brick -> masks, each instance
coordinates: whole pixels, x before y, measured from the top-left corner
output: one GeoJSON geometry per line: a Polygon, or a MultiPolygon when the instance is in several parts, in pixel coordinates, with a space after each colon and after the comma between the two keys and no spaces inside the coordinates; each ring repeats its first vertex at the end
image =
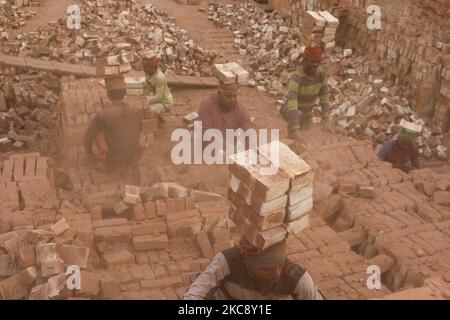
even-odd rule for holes
{"type": "Polygon", "coordinates": [[[344,241],[345,241],[352,247],[359,244],[364,240],[366,236],[365,231],[361,228],[353,228],[347,230],[343,232],[338,233],[338,236],[344,241]]]}
{"type": "Polygon", "coordinates": [[[311,223],[309,215],[305,215],[301,217],[301,218],[288,223],[287,225],[287,229],[288,233],[293,234],[297,234],[303,231],[311,226],[311,223]]]}
{"type": "Polygon", "coordinates": [[[156,210],[157,216],[165,216],[167,214],[166,201],[164,200],[156,200],[155,205],[156,203],[156,210]]]}
{"type": "Polygon", "coordinates": [[[185,210],[190,210],[195,208],[195,198],[192,196],[190,196],[185,198],[185,210]]]}
{"type": "Polygon", "coordinates": [[[194,209],[195,210],[191,210],[173,213],[168,213],[166,217],[166,220],[169,224],[169,222],[173,222],[182,219],[198,217],[200,216],[200,212],[198,210],[194,209]]]}
{"type": "Polygon", "coordinates": [[[31,300],[49,300],[48,293],[49,288],[48,287],[48,283],[44,283],[42,284],[41,284],[32,288],[29,294],[28,299],[31,300]]]}
{"type": "Polygon", "coordinates": [[[55,243],[41,243],[36,245],[36,261],[39,265],[40,264],[48,260],[52,260],[57,258],[58,256],[57,251],[57,247],[55,243]]]}
{"type": "Polygon", "coordinates": [[[7,279],[0,281],[0,293],[3,299],[6,300],[15,300],[23,298],[27,296],[28,292],[27,286],[26,285],[22,283],[20,275],[15,275],[7,279]]]}
{"type": "Polygon", "coordinates": [[[144,203],[144,206],[147,219],[152,219],[156,218],[156,206],[155,202],[151,201],[149,201],[144,203]]]}
{"type": "Polygon", "coordinates": [[[131,231],[133,235],[133,236],[142,235],[149,235],[155,233],[165,233],[166,231],[166,223],[162,221],[153,221],[155,222],[150,222],[142,224],[132,225],[131,227],[131,231]]]}
{"type": "Polygon", "coordinates": [[[17,237],[4,241],[4,247],[8,253],[11,257],[16,256],[17,252],[23,247],[28,245],[27,241],[26,240],[26,233],[22,233],[17,236],[17,237]]]}
{"type": "Polygon", "coordinates": [[[53,276],[57,274],[64,273],[65,271],[64,266],[64,262],[62,259],[58,258],[53,258],[55,259],[48,259],[40,264],[41,275],[43,278],[47,278],[53,276]]]}
{"type": "Polygon", "coordinates": [[[437,191],[433,193],[433,201],[438,204],[446,206],[450,206],[450,191],[437,191]]]}
{"type": "Polygon", "coordinates": [[[143,289],[150,290],[160,289],[163,288],[163,280],[161,279],[157,279],[153,280],[144,280],[140,282],[140,284],[143,289]]]}
{"type": "Polygon", "coordinates": [[[120,293],[119,285],[118,281],[112,278],[102,278],[100,281],[100,293],[102,298],[105,299],[110,299],[114,297],[120,293]]]}
{"type": "Polygon", "coordinates": [[[36,268],[37,267],[31,266],[22,271],[19,275],[22,283],[28,286],[32,284],[36,279],[38,276],[38,272],[36,268]]]}
{"type": "Polygon", "coordinates": [[[136,186],[129,185],[125,185],[125,193],[123,201],[128,204],[133,205],[135,205],[139,203],[141,199],[140,198],[140,188],[136,186]]]}
{"type": "Polygon", "coordinates": [[[179,212],[187,210],[185,207],[186,198],[174,198],[175,203],[175,207],[174,212],[179,212]]]}
{"type": "Polygon", "coordinates": [[[380,254],[369,260],[369,264],[372,265],[376,265],[380,267],[381,273],[384,273],[390,270],[394,267],[395,263],[395,260],[392,258],[386,255],[382,254],[380,254]]]}
{"type": "Polygon", "coordinates": [[[110,266],[115,265],[126,264],[130,264],[135,262],[135,258],[134,255],[127,250],[124,249],[119,251],[113,252],[103,255],[103,259],[105,260],[106,264],[110,266]]]}
{"type": "Polygon", "coordinates": [[[396,292],[392,294],[386,295],[380,298],[382,300],[445,300],[442,295],[436,292],[429,287],[424,287],[420,288],[417,288],[404,290],[396,292]]]}
{"type": "Polygon", "coordinates": [[[162,235],[155,236],[151,235],[146,235],[134,236],[133,239],[133,245],[135,250],[138,251],[155,250],[168,248],[169,244],[169,238],[168,240],[167,235],[164,234],[162,235]]]}
{"type": "Polygon", "coordinates": [[[124,218],[115,218],[113,219],[107,219],[98,221],[94,221],[93,224],[92,223],[94,229],[106,227],[123,226],[127,226],[128,224],[128,220],[124,218]]]}
{"type": "Polygon", "coordinates": [[[95,240],[98,242],[106,241],[107,242],[121,242],[128,243],[131,239],[131,227],[129,226],[119,226],[115,227],[109,227],[96,229],[94,233],[95,237],[95,240]]]}
{"type": "Polygon", "coordinates": [[[214,245],[214,253],[217,254],[225,250],[233,247],[234,245],[234,240],[225,240],[227,241],[217,242],[214,245]]]}
{"type": "Polygon", "coordinates": [[[174,265],[170,265],[166,266],[167,271],[169,275],[170,276],[174,276],[181,275],[181,270],[178,266],[174,265]]]}
{"type": "Polygon", "coordinates": [[[60,255],[66,265],[75,265],[83,269],[87,268],[90,249],[86,247],[81,247],[73,245],[62,245],[60,249],[60,255]]]}
{"type": "Polygon", "coordinates": [[[92,220],[92,221],[96,221],[104,219],[103,218],[102,211],[102,207],[100,206],[96,206],[91,209],[90,213],[92,220]]]}
{"type": "Polygon", "coordinates": [[[226,241],[230,240],[230,230],[228,229],[218,228],[214,228],[211,233],[212,237],[214,243],[226,241]]]}
{"type": "Polygon", "coordinates": [[[100,275],[93,272],[90,272],[82,270],[81,273],[80,278],[81,282],[80,289],[75,291],[77,296],[90,297],[95,297],[99,295],[100,291],[100,283],[101,277],[100,275]]]}
{"type": "Polygon", "coordinates": [[[288,207],[286,220],[290,222],[298,219],[307,214],[312,210],[313,206],[313,199],[310,197],[300,202],[293,206],[288,207]]]}
{"type": "Polygon", "coordinates": [[[36,264],[36,260],[35,247],[33,246],[23,246],[17,253],[17,258],[21,266],[25,268],[28,267],[32,266],[36,264]]]}
{"type": "Polygon", "coordinates": [[[196,237],[197,243],[199,246],[204,257],[210,259],[215,255],[215,252],[206,232],[199,232],[196,237]]]}
{"type": "Polygon", "coordinates": [[[166,210],[168,214],[177,212],[176,209],[176,203],[175,199],[171,198],[167,198],[169,199],[166,199],[166,210]]]}
{"type": "Polygon", "coordinates": [[[5,241],[10,240],[14,238],[18,237],[18,233],[15,231],[11,231],[6,233],[0,234],[0,247],[3,247],[4,249],[4,245],[5,241]]]}
{"type": "Polygon", "coordinates": [[[131,207],[132,216],[133,220],[137,221],[144,220],[145,218],[145,214],[143,205],[140,203],[139,203],[131,207]]]}
{"type": "Polygon", "coordinates": [[[160,279],[165,278],[169,275],[168,274],[164,267],[160,266],[162,265],[157,265],[153,270],[153,271],[155,275],[156,279],[160,279]]]}
{"type": "Polygon", "coordinates": [[[164,288],[162,291],[163,296],[164,294],[165,299],[170,300],[178,300],[178,297],[175,291],[171,288],[164,288]]]}
{"type": "Polygon", "coordinates": [[[169,237],[175,237],[190,236],[194,235],[200,231],[202,227],[202,220],[198,217],[179,219],[171,222],[167,222],[167,227],[169,237]]]}
{"type": "Polygon", "coordinates": [[[255,229],[248,235],[248,239],[250,243],[252,243],[256,247],[261,250],[263,250],[285,239],[287,232],[285,228],[281,227],[277,227],[266,231],[261,232],[255,229]]]}

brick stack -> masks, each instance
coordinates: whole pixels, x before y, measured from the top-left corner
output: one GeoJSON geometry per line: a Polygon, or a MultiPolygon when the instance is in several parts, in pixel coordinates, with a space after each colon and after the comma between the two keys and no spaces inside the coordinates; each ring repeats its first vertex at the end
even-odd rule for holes
{"type": "Polygon", "coordinates": [[[232,204],[230,216],[233,221],[252,244],[261,250],[271,246],[285,238],[288,232],[296,233],[303,230],[309,226],[309,219],[308,214],[312,209],[313,204],[312,197],[312,184],[313,174],[309,166],[286,146],[281,143],[275,142],[271,144],[258,147],[259,157],[256,150],[249,150],[232,156],[233,164],[229,165],[230,179],[228,193],[228,197],[232,204]],[[272,166],[274,163],[270,157],[272,146],[279,149],[279,157],[280,161],[275,174],[265,175],[264,171],[267,167],[259,161],[269,161],[272,166]]]}
{"type": "Polygon", "coordinates": [[[236,83],[244,85],[248,83],[249,77],[249,73],[242,67],[236,62],[232,62],[225,64],[215,64],[212,69],[212,74],[221,82],[225,84],[231,84],[236,83]]]}
{"type": "Polygon", "coordinates": [[[337,19],[327,11],[305,11],[302,17],[300,33],[300,37],[304,44],[308,47],[322,47],[326,49],[330,49],[335,47],[335,36],[337,28],[339,24],[339,20],[337,19]]]}

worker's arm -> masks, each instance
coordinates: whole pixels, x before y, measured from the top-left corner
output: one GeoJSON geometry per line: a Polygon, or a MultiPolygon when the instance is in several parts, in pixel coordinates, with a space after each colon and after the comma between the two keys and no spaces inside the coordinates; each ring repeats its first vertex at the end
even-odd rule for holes
{"type": "Polygon", "coordinates": [[[322,114],[326,115],[330,112],[329,103],[329,91],[328,78],[326,74],[324,74],[321,88],[319,94],[319,98],[322,111],[322,114]]]}
{"type": "Polygon", "coordinates": [[[378,153],[379,160],[386,161],[389,155],[392,151],[395,145],[395,141],[393,140],[389,140],[391,141],[386,142],[383,146],[378,153]]]}
{"type": "Polygon", "coordinates": [[[414,149],[414,153],[412,157],[411,162],[412,166],[416,169],[420,169],[421,167],[419,154],[418,147],[415,143],[413,145],[414,149]]]}
{"type": "Polygon", "coordinates": [[[300,279],[297,284],[294,290],[293,296],[295,300],[323,300],[324,298],[318,289],[314,281],[308,272],[306,271],[300,279]]]}
{"type": "Polygon", "coordinates": [[[203,272],[197,277],[183,297],[183,300],[204,300],[207,296],[210,291],[215,288],[219,286],[221,282],[229,273],[229,267],[225,257],[221,252],[213,258],[211,262],[203,272]]]}
{"type": "Polygon", "coordinates": [[[154,95],[149,96],[148,99],[149,104],[162,103],[164,96],[167,81],[166,80],[164,76],[156,76],[155,79],[155,90],[154,95]]]}
{"type": "Polygon", "coordinates": [[[97,135],[100,133],[101,129],[101,117],[97,114],[92,121],[89,126],[85,134],[84,141],[85,148],[85,152],[89,155],[92,155],[93,153],[92,149],[92,145],[97,135]]]}
{"type": "Polygon", "coordinates": [[[288,93],[287,108],[289,111],[292,110],[298,110],[298,102],[299,84],[297,80],[297,76],[295,74],[290,76],[288,84],[288,93]]]}

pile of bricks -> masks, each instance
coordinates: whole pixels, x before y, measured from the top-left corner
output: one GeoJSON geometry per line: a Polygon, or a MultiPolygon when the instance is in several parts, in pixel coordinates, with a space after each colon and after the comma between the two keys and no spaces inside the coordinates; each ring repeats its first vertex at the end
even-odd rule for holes
{"type": "Polygon", "coordinates": [[[258,151],[252,149],[232,156],[233,164],[229,165],[230,175],[228,197],[232,204],[230,212],[230,217],[250,243],[261,250],[269,247],[284,239],[288,233],[297,233],[309,227],[309,213],[313,208],[312,191],[313,173],[308,165],[285,145],[280,142],[272,142],[274,143],[258,147],[258,151]],[[279,152],[279,168],[270,156],[274,152],[279,152]],[[264,171],[271,167],[277,169],[275,173],[265,173],[264,171]]]}
{"type": "Polygon", "coordinates": [[[16,1],[5,0],[1,0],[0,3],[0,45],[3,40],[8,40],[9,36],[8,31],[10,29],[15,29],[21,27],[25,25],[27,20],[29,20],[37,13],[30,10],[23,10],[21,3],[12,3],[16,1]]]}
{"type": "Polygon", "coordinates": [[[55,77],[38,74],[21,74],[11,78],[16,73],[9,70],[4,70],[0,76],[5,80],[0,89],[0,148],[3,152],[8,151],[12,148],[16,149],[31,148],[36,147],[41,141],[42,152],[51,152],[45,146],[45,141],[41,140],[42,137],[48,137],[56,121],[55,105],[58,100],[57,94],[59,87],[58,81],[53,78],[55,77]]]}
{"type": "Polygon", "coordinates": [[[417,139],[420,154],[427,158],[437,158],[443,160],[448,159],[448,153],[445,146],[444,133],[438,125],[429,124],[413,110],[410,100],[402,93],[402,88],[382,75],[373,60],[367,60],[363,61],[362,57],[354,58],[350,56],[345,56],[345,50],[341,54],[341,58],[335,59],[339,64],[340,73],[329,78],[332,105],[331,118],[337,132],[360,139],[370,138],[375,145],[380,145],[392,138],[398,133],[400,120],[406,120],[425,127],[417,139]]]}
{"type": "MultiPolygon", "coordinates": [[[[450,177],[444,174],[437,174],[428,169],[417,170],[408,175],[394,168],[388,163],[379,161],[368,143],[359,142],[340,136],[332,137],[328,134],[321,136],[305,135],[302,155],[315,170],[317,176],[314,191],[322,193],[322,200],[315,196],[315,211],[354,251],[369,261],[378,260],[382,256],[390,257],[391,261],[387,267],[382,269],[383,284],[393,291],[411,287],[420,287],[430,278],[448,274],[448,244],[450,213],[449,195],[450,177]]],[[[311,267],[312,272],[317,267],[311,267]]]]}
{"type": "Polygon", "coordinates": [[[337,28],[339,25],[339,20],[337,19],[327,11],[305,11],[302,18],[300,34],[300,38],[307,47],[322,47],[326,49],[330,49],[335,47],[335,37],[337,28]]]}

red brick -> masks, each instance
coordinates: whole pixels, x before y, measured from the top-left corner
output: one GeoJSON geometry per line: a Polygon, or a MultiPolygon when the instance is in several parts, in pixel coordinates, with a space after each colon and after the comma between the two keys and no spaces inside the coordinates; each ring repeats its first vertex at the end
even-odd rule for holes
{"type": "Polygon", "coordinates": [[[83,271],[82,270],[81,273],[80,277],[81,283],[80,288],[82,289],[76,291],[77,296],[90,297],[96,297],[100,292],[100,283],[101,277],[100,275],[93,272],[83,271]]]}
{"type": "Polygon", "coordinates": [[[191,218],[200,216],[200,214],[198,210],[194,209],[195,210],[191,210],[174,213],[168,213],[166,217],[166,220],[168,223],[171,222],[181,219],[191,218]]]}
{"type": "Polygon", "coordinates": [[[102,207],[100,206],[96,206],[91,209],[90,214],[93,222],[94,221],[101,220],[103,219],[102,212],[102,207]]]}
{"type": "Polygon", "coordinates": [[[165,216],[167,213],[166,201],[164,200],[156,200],[156,210],[157,216],[165,216]]]}
{"type": "Polygon", "coordinates": [[[17,253],[17,256],[18,260],[22,267],[26,268],[35,265],[36,263],[35,247],[33,246],[28,246],[30,245],[22,247],[17,253]]]}
{"type": "Polygon", "coordinates": [[[71,245],[62,245],[60,249],[60,255],[64,262],[66,266],[69,265],[75,265],[83,269],[87,268],[90,249],[86,247],[82,247],[71,245]]]}
{"type": "Polygon", "coordinates": [[[151,201],[144,203],[144,205],[146,216],[148,219],[152,219],[156,218],[156,206],[155,202],[151,201]]]}
{"type": "Polygon", "coordinates": [[[15,275],[11,277],[2,281],[0,281],[0,293],[3,299],[6,300],[15,300],[23,298],[27,296],[28,292],[27,286],[23,284],[20,278],[20,275],[15,275]]]}
{"type": "Polygon", "coordinates": [[[144,251],[151,250],[164,249],[168,248],[169,244],[169,239],[168,241],[167,235],[163,234],[163,235],[156,236],[150,235],[142,235],[133,237],[133,241],[134,249],[137,251],[144,251]]]}
{"type": "Polygon", "coordinates": [[[215,253],[212,245],[208,237],[207,233],[202,231],[202,232],[197,233],[196,239],[199,246],[204,257],[211,259],[214,255],[215,253]]]}
{"type": "Polygon", "coordinates": [[[95,233],[95,240],[98,242],[106,241],[107,242],[123,242],[128,243],[131,239],[131,227],[129,226],[117,226],[115,227],[100,228],[96,230],[95,229],[94,235],[95,233]]]}
{"type": "Polygon", "coordinates": [[[64,266],[64,262],[62,259],[58,258],[54,258],[54,259],[47,260],[43,262],[42,261],[40,265],[41,269],[41,276],[45,278],[47,278],[57,274],[64,273],[65,271],[64,266]]]}
{"type": "Polygon", "coordinates": [[[185,207],[186,198],[174,198],[175,202],[175,212],[179,212],[187,210],[185,207]]]}
{"type": "Polygon", "coordinates": [[[107,227],[124,226],[128,225],[128,220],[124,218],[116,218],[112,219],[108,219],[96,221],[92,222],[94,223],[92,224],[94,229],[107,227]]]}
{"type": "Polygon", "coordinates": [[[127,250],[122,250],[120,251],[112,252],[104,255],[103,257],[107,265],[114,265],[127,264],[131,264],[135,262],[135,258],[134,255],[127,250]]]}
{"type": "Polygon", "coordinates": [[[188,218],[176,220],[172,222],[167,222],[168,234],[170,237],[174,237],[191,236],[197,233],[201,230],[202,226],[202,220],[198,217],[191,217],[193,218],[188,218]]]}
{"type": "Polygon", "coordinates": [[[167,214],[168,214],[172,213],[177,212],[176,209],[176,203],[175,199],[171,198],[167,198],[169,199],[166,199],[166,208],[167,214]]]}
{"type": "Polygon", "coordinates": [[[104,299],[109,299],[114,297],[120,293],[118,281],[112,278],[104,278],[100,280],[100,287],[101,297],[104,299]]]}
{"type": "Polygon", "coordinates": [[[155,233],[165,233],[166,231],[166,223],[162,221],[153,221],[155,222],[150,222],[143,224],[139,224],[133,225],[132,224],[131,229],[133,236],[141,235],[145,235],[145,234],[149,235],[155,233]]]}
{"type": "Polygon", "coordinates": [[[145,215],[144,208],[141,203],[139,203],[133,206],[132,207],[132,214],[133,220],[137,221],[146,219],[145,218],[145,215]]]}
{"type": "Polygon", "coordinates": [[[192,196],[190,196],[185,198],[185,210],[190,210],[195,208],[195,198],[192,196]]]}

